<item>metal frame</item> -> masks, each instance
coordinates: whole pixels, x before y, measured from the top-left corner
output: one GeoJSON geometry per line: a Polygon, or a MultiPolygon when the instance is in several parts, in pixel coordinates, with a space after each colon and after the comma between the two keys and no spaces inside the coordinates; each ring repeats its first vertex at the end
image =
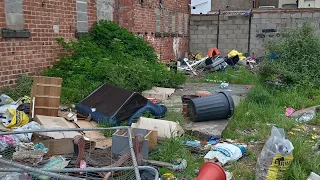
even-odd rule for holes
{"type": "MultiPolygon", "coordinates": [[[[33,172],[54,177],[61,179],[70,180],[78,180],[82,178],[78,178],[59,174],[56,173],[63,172],[65,173],[70,172],[103,172],[120,171],[135,170],[135,175],[137,180],[141,180],[139,170],[150,170],[155,172],[155,180],[159,180],[159,173],[155,168],[147,166],[138,166],[133,146],[132,137],[131,133],[128,133],[129,142],[129,146],[131,157],[134,166],[128,167],[102,168],[87,168],[81,169],[75,168],[55,169],[40,169],[34,168],[16,163],[2,158],[0,158],[0,163],[11,166],[16,168],[0,168],[0,172],[27,172],[25,171],[33,172]]],[[[124,126],[119,127],[103,128],[63,128],[59,129],[55,128],[51,129],[42,129],[30,130],[20,131],[4,132],[0,132],[0,136],[5,135],[23,134],[28,133],[52,132],[59,132],[82,131],[95,131],[112,130],[127,129],[128,132],[130,132],[130,127],[124,126]]]]}

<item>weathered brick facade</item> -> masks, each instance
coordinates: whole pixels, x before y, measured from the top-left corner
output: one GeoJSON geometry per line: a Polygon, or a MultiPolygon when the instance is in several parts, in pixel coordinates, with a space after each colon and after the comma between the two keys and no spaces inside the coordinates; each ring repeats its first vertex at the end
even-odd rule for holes
{"type": "Polygon", "coordinates": [[[161,61],[168,62],[172,59],[182,58],[188,50],[189,19],[190,11],[189,3],[190,5],[192,0],[162,0],[161,6],[159,0],[116,0],[116,7],[118,7],[115,13],[114,20],[124,27],[125,27],[137,35],[142,37],[149,42],[155,49],[158,56],[161,61]]]}
{"type": "MultiPolygon", "coordinates": [[[[56,41],[56,37],[62,37],[68,40],[74,38],[77,26],[76,1],[56,0],[52,1],[32,0],[23,0],[22,3],[24,22],[24,28],[29,30],[31,36],[28,38],[4,38],[0,37],[0,60],[1,64],[0,68],[0,85],[1,87],[13,85],[17,77],[21,74],[32,74],[38,71],[54,64],[59,57],[60,53],[60,48],[56,41]],[[55,27],[56,32],[53,31],[55,27]]],[[[88,0],[88,22],[89,26],[96,21],[96,4],[95,0],[88,0]]],[[[6,19],[5,0],[0,1],[0,28],[7,28],[6,19]]]]}
{"type": "Polygon", "coordinates": [[[160,60],[165,61],[182,57],[188,49],[189,8],[190,0],[162,0],[162,9],[160,9],[160,0],[56,0],[52,1],[34,0],[2,0],[0,3],[0,29],[3,29],[15,27],[25,33],[30,33],[30,37],[19,38],[15,37],[4,38],[4,32],[0,37],[0,87],[10,86],[15,84],[17,77],[22,74],[26,74],[30,75],[49,66],[52,66],[61,55],[60,48],[56,41],[56,37],[62,37],[67,40],[74,39],[76,30],[84,31],[87,25],[89,27],[98,19],[112,19],[122,26],[127,28],[134,33],[146,39],[155,48],[160,60]],[[28,31],[23,30],[22,27],[28,31]]]}

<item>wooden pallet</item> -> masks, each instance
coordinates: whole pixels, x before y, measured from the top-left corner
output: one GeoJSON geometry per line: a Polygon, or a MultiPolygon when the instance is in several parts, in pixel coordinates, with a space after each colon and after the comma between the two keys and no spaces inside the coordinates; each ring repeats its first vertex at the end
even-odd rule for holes
{"type": "Polygon", "coordinates": [[[31,107],[34,107],[34,114],[31,115],[33,116],[37,115],[54,116],[58,116],[58,112],[60,103],[60,99],[62,82],[62,78],[45,77],[41,76],[35,76],[33,81],[33,85],[31,91],[31,101],[35,100],[34,101],[34,106],[32,101],[31,103],[31,107]]]}

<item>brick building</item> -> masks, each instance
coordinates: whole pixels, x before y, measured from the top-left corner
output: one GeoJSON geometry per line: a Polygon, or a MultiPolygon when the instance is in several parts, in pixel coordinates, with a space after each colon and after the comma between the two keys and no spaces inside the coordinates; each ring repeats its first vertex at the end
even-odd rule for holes
{"type": "Polygon", "coordinates": [[[188,34],[190,7],[189,9],[190,0],[14,0],[4,0],[0,2],[0,27],[1,31],[0,42],[0,87],[2,87],[14,85],[17,77],[22,74],[26,74],[30,75],[49,66],[52,66],[61,55],[60,48],[56,41],[56,37],[62,37],[68,40],[74,39],[77,33],[87,32],[91,25],[96,21],[100,19],[114,20],[134,33],[148,40],[155,49],[158,55],[160,60],[167,61],[182,57],[188,48],[188,34]]]}
{"type": "Polygon", "coordinates": [[[188,49],[189,20],[190,12],[191,12],[189,4],[191,4],[191,0],[116,0],[116,7],[117,7],[114,19],[121,26],[125,27],[137,35],[142,37],[149,42],[155,49],[160,60],[167,62],[171,59],[183,58],[188,49]]]}

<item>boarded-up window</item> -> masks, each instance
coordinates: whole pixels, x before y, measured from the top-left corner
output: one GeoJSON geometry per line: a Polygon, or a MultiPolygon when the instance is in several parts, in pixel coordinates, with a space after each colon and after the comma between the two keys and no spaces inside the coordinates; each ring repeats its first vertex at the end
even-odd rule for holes
{"type": "Polygon", "coordinates": [[[178,13],[178,32],[179,34],[183,34],[182,29],[183,31],[183,14],[182,13],[178,13]]]}
{"type": "Polygon", "coordinates": [[[172,33],[176,33],[176,16],[174,15],[172,15],[172,31],[171,29],[172,33]]]}
{"type": "Polygon", "coordinates": [[[100,20],[113,20],[113,18],[114,6],[113,8],[115,1],[113,0],[97,0],[97,19],[100,20]]]}
{"type": "Polygon", "coordinates": [[[155,9],[156,17],[156,32],[161,32],[161,10],[158,8],[155,9]]]}
{"type": "Polygon", "coordinates": [[[24,29],[24,22],[23,11],[22,0],[5,0],[5,6],[6,22],[7,28],[13,30],[20,30],[24,29]]]}
{"type": "Polygon", "coordinates": [[[186,34],[188,34],[189,20],[189,15],[188,14],[184,14],[184,34],[188,35],[186,34]]]}
{"type": "Polygon", "coordinates": [[[80,32],[88,32],[88,6],[86,1],[84,0],[78,0],[77,2],[76,0],[76,5],[77,21],[77,31],[80,32]]]}
{"type": "Polygon", "coordinates": [[[164,11],[164,32],[167,33],[169,32],[169,12],[168,11],[164,11]]]}

